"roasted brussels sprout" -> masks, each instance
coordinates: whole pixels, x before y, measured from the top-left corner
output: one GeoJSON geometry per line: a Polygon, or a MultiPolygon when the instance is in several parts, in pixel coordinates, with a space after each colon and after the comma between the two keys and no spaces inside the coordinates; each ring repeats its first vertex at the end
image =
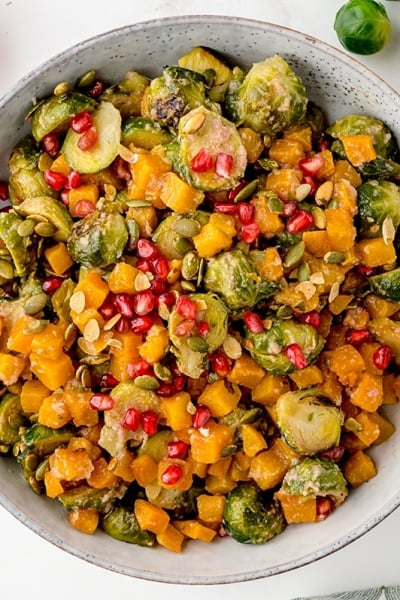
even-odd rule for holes
{"type": "Polygon", "coordinates": [[[14,206],[20,204],[24,199],[39,196],[56,196],[56,192],[47,184],[44,178],[43,172],[39,169],[38,164],[41,153],[36,144],[34,138],[30,135],[26,135],[15,146],[12,151],[8,162],[9,176],[9,189],[10,201],[14,206]]]}
{"type": "Polygon", "coordinates": [[[292,344],[296,344],[305,360],[307,365],[311,363],[318,355],[321,351],[324,345],[324,339],[312,326],[298,323],[291,319],[286,319],[272,318],[270,327],[259,333],[253,333],[246,328],[246,345],[251,355],[257,363],[268,371],[271,375],[284,375],[293,371],[297,368],[295,363],[291,361],[285,353],[285,349],[292,344]]]}
{"type": "Polygon", "coordinates": [[[144,440],[142,444],[138,447],[136,451],[138,456],[145,455],[149,456],[158,463],[161,459],[167,456],[168,450],[168,443],[174,439],[174,435],[171,429],[165,429],[159,431],[155,434],[151,436],[144,440]]]}
{"type": "Polygon", "coordinates": [[[342,503],[346,497],[348,493],[347,483],[340,468],[336,463],[329,459],[317,457],[305,457],[295,465],[289,468],[283,480],[281,488],[283,492],[288,494],[317,497],[318,496],[329,496],[334,502],[336,506],[342,503]]]}
{"type": "Polygon", "coordinates": [[[252,307],[260,301],[270,297],[277,289],[277,284],[272,282],[262,280],[250,258],[241,248],[237,247],[230,251],[222,252],[214,258],[209,260],[203,279],[206,289],[214,292],[221,296],[230,310],[238,310],[252,307]]]}
{"type": "Polygon", "coordinates": [[[128,231],[126,222],[122,215],[112,212],[104,212],[95,210],[91,213],[74,224],[68,242],[68,250],[74,261],[88,267],[105,267],[115,262],[121,256],[128,241],[128,231]]]}
{"type": "Polygon", "coordinates": [[[204,482],[202,483],[199,478],[195,478],[193,483],[190,489],[185,491],[172,489],[161,488],[156,498],[152,492],[151,501],[152,503],[168,511],[171,519],[178,520],[192,518],[197,514],[197,498],[200,494],[205,493],[204,482]]]}
{"type": "Polygon", "coordinates": [[[400,302],[400,268],[397,268],[390,271],[381,273],[370,277],[368,280],[371,291],[380,297],[393,302],[400,302]]]}
{"type": "Polygon", "coordinates": [[[308,455],[314,455],[338,444],[340,438],[342,425],[344,420],[342,411],[322,397],[318,389],[314,388],[309,388],[304,390],[287,392],[279,397],[276,404],[276,417],[278,428],[286,441],[297,453],[308,455]]]}
{"type": "Polygon", "coordinates": [[[131,116],[124,121],[122,125],[122,136],[121,140],[124,145],[134,144],[134,146],[150,150],[156,145],[170,143],[172,136],[168,129],[160,125],[160,123],[149,118],[138,116],[131,116]]]}
{"type": "Polygon", "coordinates": [[[386,180],[380,181],[376,180],[372,180],[364,183],[359,186],[358,191],[359,230],[361,237],[367,238],[382,237],[382,226],[386,218],[390,217],[395,233],[400,223],[400,188],[396,183],[386,180]]]}
{"type": "Polygon", "coordinates": [[[396,365],[400,365],[400,322],[386,317],[378,317],[380,318],[371,319],[368,326],[370,333],[382,344],[387,345],[391,348],[396,365]]]}
{"type": "Polygon", "coordinates": [[[191,238],[201,230],[201,226],[207,222],[209,218],[208,214],[201,211],[196,211],[192,214],[185,214],[173,213],[166,216],[158,225],[153,234],[152,239],[162,253],[169,259],[180,259],[189,251],[193,249],[193,245],[191,238]]]}
{"type": "Polygon", "coordinates": [[[98,489],[85,484],[67,490],[58,496],[57,498],[65,508],[69,511],[88,508],[96,509],[102,513],[107,513],[112,510],[115,501],[123,498],[127,490],[127,485],[123,483],[112,488],[98,489]]]}
{"type": "Polygon", "coordinates": [[[340,8],[336,14],[334,24],[334,29],[342,46],[351,52],[363,55],[370,55],[378,52],[384,48],[390,38],[391,32],[391,22],[384,6],[380,1],[370,0],[350,0],[340,8]]]}
{"type": "Polygon", "coordinates": [[[174,66],[166,68],[160,76],[152,80],[149,87],[145,102],[145,108],[146,116],[150,117],[164,125],[177,128],[180,118],[191,110],[200,106],[206,107],[212,110],[219,111],[219,106],[208,98],[207,93],[207,84],[204,76],[194,71],[180,67],[174,66]]]}
{"type": "Polygon", "coordinates": [[[267,58],[263,61],[255,63],[248,72],[240,85],[236,83],[228,88],[226,99],[226,108],[228,115],[234,123],[249,127],[272,140],[281,132],[304,118],[306,113],[307,101],[305,86],[300,78],[282,57],[276,55],[267,58]]]}
{"type": "Polygon", "coordinates": [[[30,266],[30,259],[28,246],[29,242],[28,238],[22,236],[18,233],[19,227],[24,220],[16,214],[14,210],[10,210],[9,212],[0,212],[0,238],[12,258],[14,267],[14,272],[17,277],[23,277],[29,272],[30,266]]]}
{"type": "Polygon", "coordinates": [[[55,429],[48,427],[39,423],[35,423],[25,431],[20,439],[19,448],[19,456],[21,459],[26,451],[32,452],[40,457],[44,457],[50,454],[59,446],[63,444],[67,444],[69,440],[73,437],[74,433],[71,428],[65,427],[55,429]]]}
{"type": "Polygon", "coordinates": [[[121,114],[122,118],[140,115],[141,105],[144,93],[150,82],[146,76],[135,71],[129,71],[123,80],[118,83],[106,88],[100,97],[100,100],[112,103],[118,109],[121,114]]]}
{"type": "Polygon", "coordinates": [[[21,215],[28,218],[32,215],[37,215],[42,217],[54,226],[55,232],[52,237],[57,241],[68,241],[71,231],[73,222],[68,210],[59,200],[49,196],[38,196],[40,197],[27,198],[15,208],[16,212],[21,215]]]}
{"type": "Polygon", "coordinates": [[[177,62],[180,67],[193,70],[202,74],[206,77],[209,85],[209,97],[216,102],[222,102],[227,88],[232,75],[232,70],[221,57],[211,49],[201,46],[197,46],[181,57],[177,62]]]}
{"type": "Polygon", "coordinates": [[[360,166],[359,170],[361,174],[364,179],[385,179],[389,180],[393,179],[396,180],[400,179],[400,164],[392,160],[388,159],[380,158],[376,158],[360,166]]]}
{"type": "Polygon", "coordinates": [[[372,137],[374,147],[378,156],[382,158],[390,159],[395,157],[398,151],[397,143],[393,135],[387,125],[380,120],[370,115],[364,115],[357,114],[353,115],[347,115],[339,119],[327,128],[326,132],[335,139],[332,145],[332,150],[344,158],[345,156],[344,148],[340,140],[343,136],[358,135],[368,135],[372,137]]]}
{"type": "Polygon", "coordinates": [[[151,532],[140,529],[139,525],[133,511],[123,507],[116,507],[101,520],[101,526],[106,533],[115,539],[129,543],[150,547],[155,545],[156,541],[155,535],[151,532]]]}
{"type": "Polygon", "coordinates": [[[278,504],[274,501],[269,500],[265,502],[260,491],[255,484],[249,482],[241,483],[230,492],[226,497],[225,506],[223,516],[223,526],[226,532],[236,541],[240,543],[257,544],[263,544],[282,532],[285,528],[285,522],[281,511],[278,504]]]}
{"type": "Polygon", "coordinates": [[[0,399],[0,453],[11,448],[12,445],[18,441],[20,428],[27,423],[23,416],[19,397],[17,394],[7,393],[0,399]]]}

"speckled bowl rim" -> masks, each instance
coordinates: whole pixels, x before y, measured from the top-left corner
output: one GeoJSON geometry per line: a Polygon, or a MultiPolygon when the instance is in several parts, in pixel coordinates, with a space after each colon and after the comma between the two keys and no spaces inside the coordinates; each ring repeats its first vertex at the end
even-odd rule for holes
{"type": "MultiPolygon", "coordinates": [[[[318,550],[305,554],[300,558],[279,565],[236,574],[193,576],[189,573],[185,575],[176,575],[161,574],[155,570],[144,571],[115,564],[114,562],[100,559],[96,556],[83,551],[50,531],[45,527],[27,515],[6,498],[0,489],[0,504],[21,523],[48,542],[72,555],[96,566],[124,575],[155,582],[190,585],[207,585],[239,583],[268,577],[293,570],[325,557],[335,552],[361,537],[373,528],[400,506],[400,489],[393,497],[363,523],[335,542],[326,544],[318,550]]],[[[122,33],[127,32],[131,33],[152,28],[181,25],[193,26],[197,24],[203,25],[216,23],[245,25],[256,30],[272,31],[276,34],[286,35],[295,40],[313,47],[317,46],[319,51],[356,70],[362,70],[363,76],[382,89],[382,94],[393,95],[400,102],[400,95],[385,80],[363,64],[339,49],[312,36],[288,27],[262,20],[222,15],[195,15],[175,16],[146,20],[120,27],[95,35],[69,47],[32,70],[22,78],[7,92],[0,99],[0,110],[17,94],[23,91],[25,87],[52,66],[64,63],[70,56],[98,43],[118,37],[122,33]]]]}

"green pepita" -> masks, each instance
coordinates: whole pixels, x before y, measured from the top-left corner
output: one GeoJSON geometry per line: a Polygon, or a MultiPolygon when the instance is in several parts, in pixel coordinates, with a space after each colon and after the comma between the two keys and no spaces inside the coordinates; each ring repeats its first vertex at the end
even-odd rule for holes
{"type": "Polygon", "coordinates": [[[208,344],[206,340],[198,336],[192,336],[187,339],[187,344],[190,349],[196,352],[199,352],[203,353],[208,351],[208,344]]]}
{"type": "Polygon", "coordinates": [[[39,293],[32,296],[25,302],[24,306],[24,310],[26,314],[30,315],[34,315],[38,313],[45,308],[48,301],[48,296],[44,293],[39,293]]]}
{"type": "Polygon", "coordinates": [[[45,319],[36,319],[31,321],[30,321],[24,326],[23,333],[26,335],[33,335],[39,333],[45,329],[49,323],[49,321],[45,319]]]}
{"type": "Polygon", "coordinates": [[[182,281],[181,284],[182,289],[188,292],[192,292],[196,291],[196,285],[193,283],[189,281],[182,281]]]}
{"type": "Polygon", "coordinates": [[[234,199],[234,202],[241,202],[247,199],[253,195],[257,189],[258,185],[258,179],[255,179],[244,186],[236,195],[234,199]]]}
{"type": "Polygon", "coordinates": [[[14,270],[12,265],[9,261],[4,258],[0,258],[0,277],[6,280],[12,280],[14,277],[14,270]]]}
{"type": "Polygon", "coordinates": [[[305,250],[305,244],[303,240],[302,240],[287,250],[284,260],[284,267],[292,267],[300,262],[304,254],[305,250]]]}
{"type": "Polygon", "coordinates": [[[46,471],[49,467],[49,458],[46,458],[40,463],[35,472],[35,477],[37,481],[43,481],[44,479],[44,475],[46,471]]]}
{"type": "Polygon", "coordinates": [[[273,213],[281,214],[283,213],[284,205],[283,203],[278,196],[270,196],[267,200],[267,205],[269,210],[273,213]]]}
{"type": "Polygon", "coordinates": [[[337,264],[338,264],[342,263],[345,259],[345,254],[341,252],[335,251],[330,251],[325,254],[323,258],[326,263],[337,264]]]}
{"type": "Polygon", "coordinates": [[[172,374],[169,368],[164,365],[160,363],[156,363],[153,367],[154,373],[159,380],[168,382],[172,380],[172,374]]]}
{"type": "Polygon", "coordinates": [[[191,242],[187,239],[183,237],[179,237],[175,242],[173,246],[175,251],[182,256],[183,256],[193,248],[191,242]]]}
{"type": "Polygon", "coordinates": [[[77,86],[82,88],[85,87],[91,86],[95,81],[96,77],[96,71],[94,70],[89,70],[89,71],[82,75],[79,79],[77,83],[77,86]]]}
{"type": "Polygon", "coordinates": [[[128,207],[138,208],[142,208],[151,207],[152,205],[153,204],[149,201],[144,199],[133,199],[131,200],[127,200],[126,203],[128,207]]]}
{"type": "Polygon", "coordinates": [[[57,84],[53,91],[54,95],[57,96],[61,96],[68,93],[70,86],[69,82],[65,81],[58,84],[57,84]]]}
{"type": "Polygon", "coordinates": [[[181,269],[182,275],[186,280],[196,279],[198,273],[200,265],[200,259],[196,252],[190,250],[183,258],[182,265],[181,269]]]}
{"type": "Polygon", "coordinates": [[[42,237],[50,237],[54,235],[57,230],[57,229],[52,223],[48,222],[39,222],[34,226],[34,230],[36,234],[40,235],[42,237]]]}
{"type": "Polygon", "coordinates": [[[149,375],[141,375],[137,377],[136,377],[134,381],[136,386],[142,389],[147,390],[154,390],[158,388],[159,384],[158,380],[154,377],[149,375]]]}
{"type": "Polygon", "coordinates": [[[175,232],[185,238],[189,239],[193,237],[199,233],[201,229],[201,224],[196,220],[192,218],[187,217],[183,217],[173,223],[172,228],[175,232]]]}
{"type": "Polygon", "coordinates": [[[32,235],[34,231],[34,229],[36,222],[33,220],[29,218],[22,221],[19,225],[17,229],[17,232],[19,236],[24,237],[28,237],[32,235]]]}
{"type": "Polygon", "coordinates": [[[298,281],[301,282],[308,281],[310,277],[311,273],[310,267],[308,263],[307,262],[303,262],[298,266],[297,277],[298,281]]]}

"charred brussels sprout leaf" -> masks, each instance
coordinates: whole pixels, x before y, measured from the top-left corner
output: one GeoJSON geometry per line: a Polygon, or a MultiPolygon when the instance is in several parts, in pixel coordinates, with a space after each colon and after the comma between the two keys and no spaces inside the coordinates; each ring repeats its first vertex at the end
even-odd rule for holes
{"type": "Polygon", "coordinates": [[[101,526],[106,533],[115,539],[129,543],[150,547],[155,545],[156,541],[155,535],[149,531],[141,530],[133,512],[123,507],[118,507],[113,510],[104,517],[101,522],[101,526]]]}
{"type": "Polygon", "coordinates": [[[125,247],[128,241],[128,231],[125,219],[118,213],[94,211],[73,225],[70,237],[68,241],[68,250],[74,260],[82,265],[90,267],[105,267],[117,261],[122,254],[125,247]]]}
{"type": "Polygon", "coordinates": [[[123,118],[140,115],[142,101],[144,93],[150,82],[147,77],[135,71],[129,71],[122,81],[105,89],[101,95],[100,100],[112,103],[119,111],[123,118]]]}
{"type": "Polygon", "coordinates": [[[216,257],[209,260],[203,279],[206,289],[214,292],[221,296],[230,310],[238,310],[252,307],[260,301],[269,297],[277,290],[277,284],[263,280],[258,276],[255,265],[251,261],[249,257],[240,248],[236,248],[230,251],[221,253],[216,257]]]}
{"type": "Polygon", "coordinates": [[[341,411],[321,397],[317,389],[311,388],[305,390],[288,392],[280,396],[276,404],[276,416],[278,428],[288,444],[301,454],[310,455],[316,454],[338,444],[340,438],[343,421],[343,415],[341,411]]]}
{"type": "Polygon", "coordinates": [[[329,459],[313,457],[306,457],[288,470],[283,480],[281,490],[288,494],[307,496],[329,496],[335,501],[335,505],[341,504],[348,494],[347,483],[338,465],[329,459]]]}
{"type": "Polygon", "coordinates": [[[391,33],[391,23],[385,8],[383,4],[379,1],[371,0],[350,0],[342,6],[336,14],[334,24],[334,28],[338,38],[343,47],[351,52],[363,55],[370,55],[378,52],[383,49],[389,40],[391,33]]]}
{"type": "Polygon", "coordinates": [[[281,56],[275,55],[253,65],[240,85],[234,84],[232,88],[228,88],[226,107],[229,116],[237,124],[249,127],[271,139],[275,137],[281,132],[303,119],[306,113],[307,101],[306,89],[301,79],[281,56]]]}
{"type": "Polygon", "coordinates": [[[0,401],[0,447],[4,447],[8,448],[18,441],[20,428],[25,424],[25,420],[23,416],[19,396],[16,394],[10,393],[6,393],[0,401]]]}
{"type": "Polygon", "coordinates": [[[400,223],[400,187],[393,182],[372,180],[364,183],[358,188],[358,202],[360,229],[359,229],[361,237],[371,238],[382,236],[382,224],[387,217],[390,217],[395,231],[396,231],[400,223]]]}
{"type": "Polygon", "coordinates": [[[21,442],[20,447],[23,454],[26,449],[42,457],[49,455],[59,446],[68,442],[74,434],[71,428],[65,427],[57,429],[54,429],[38,423],[34,423],[21,437],[21,442]]]}
{"type": "Polygon", "coordinates": [[[332,146],[332,150],[336,152],[341,156],[345,156],[344,148],[340,140],[343,136],[358,135],[367,135],[371,136],[377,155],[381,158],[394,158],[398,150],[397,143],[393,135],[387,125],[377,118],[367,115],[347,115],[334,122],[331,126],[327,128],[326,132],[335,139],[332,146]]]}
{"type": "Polygon", "coordinates": [[[122,143],[127,146],[132,143],[134,146],[150,150],[157,145],[170,143],[172,136],[168,129],[161,126],[158,122],[146,117],[133,116],[128,118],[123,122],[122,129],[122,143]]]}
{"type": "Polygon", "coordinates": [[[251,355],[258,364],[265,369],[272,375],[284,375],[293,371],[297,368],[287,357],[284,351],[286,347],[292,344],[298,344],[308,365],[318,356],[324,345],[324,339],[312,326],[297,323],[290,319],[283,320],[274,318],[270,327],[259,333],[252,333],[246,329],[246,345],[251,355]]]}
{"type": "Polygon", "coordinates": [[[255,544],[263,544],[282,532],[285,528],[285,522],[278,504],[273,501],[272,502],[264,503],[261,493],[254,484],[246,482],[238,485],[226,496],[225,506],[223,516],[223,526],[227,533],[235,540],[240,543],[255,544]]]}
{"type": "Polygon", "coordinates": [[[378,158],[365,163],[359,167],[359,170],[364,179],[393,179],[397,180],[400,179],[400,164],[394,161],[389,159],[378,158]]]}
{"type": "Polygon", "coordinates": [[[371,291],[380,297],[393,302],[400,302],[400,267],[391,271],[380,273],[369,278],[369,283],[371,291]]]}

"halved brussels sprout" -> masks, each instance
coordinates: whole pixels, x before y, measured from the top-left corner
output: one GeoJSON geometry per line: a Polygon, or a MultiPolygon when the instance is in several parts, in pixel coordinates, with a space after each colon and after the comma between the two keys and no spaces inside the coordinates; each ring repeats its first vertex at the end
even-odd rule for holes
{"type": "Polygon", "coordinates": [[[371,291],[380,297],[393,302],[400,302],[400,268],[397,268],[390,271],[381,273],[373,276],[368,279],[369,284],[371,291]]]}
{"type": "Polygon", "coordinates": [[[283,532],[286,526],[284,518],[278,503],[272,500],[265,501],[259,489],[252,483],[251,482],[240,483],[230,492],[226,495],[223,517],[223,526],[225,531],[236,541],[240,543],[255,544],[260,544],[265,543],[277,535],[283,532]]]}
{"type": "Polygon", "coordinates": [[[144,93],[150,82],[146,76],[135,71],[129,71],[123,80],[105,89],[101,95],[100,100],[112,103],[119,111],[123,118],[140,115],[141,111],[141,105],[144,93]]]}
{"type": "Polygon", "coordinates": [[[156,541],[155,535],[151,532],[141,529],[135,516],[133,511],[121,506],[114,509],[106,515],[104,517],[101,521],[101,527],[108,535],[118,540],[142,546],[150,547],[155,545],[156,541]]]}
{"type": "Polygon", "coordinates": [[[68,511],[89,508],[97,510],[103,513],[108,513],[113,507],[115,501],[123,498],[127,490],[127,485],[123,483],[111,488],[104,488],[98,489],[85,484],[67,490],[56,497],[68,511]]]}
{"type": "Polygon", "coordinates": [[[252,333],[246,327],[246,346],[251,355],[258,364],[265,369],[272,375],[284,375],[293,371],[298,367],[285,355],[285,348],[293,343],[298,345],[308,365],[315,359],[322,350],[324,345],[324,338],[319,334],[315,328],[309,325],[300,324],[291,319],[286,319],[272,318],[270,327],[259,333],[252,333]]]}
{"type": "Polygon", "coordinates": [[[171,141],[172,136],[168,129],[161,126],[158,122],[146,117],[137,116],[126,118],[122,125],[122,143],[127,146],[132,143],[134,146],[150,150],[155,146],[161,144],[165,144],[171,141]]]}
{"type": "Polygon", "coordinates": [[[168,259],[180,259],[189,251],[193,249],[193,244],[191,238],[199,232],[202,225],[208,222],[209,218],[209,214],[201,211],[196,211],[193,213],[184,214],[174,213],[168,215],[160,221],[152,236],[152,240],[157,246],[161,253],[165,255],[168,259]]]}
{"type": "Polygon", "coordinates": [[[49,455],[59,446],[67,443],[75,433],[70,428],[66,427],[55,429],[48,427],[39,423],[35,423],[25,431],[21,437],[20,443],[21,452],[20,456],[22,457],[25,451],[33,452],[40,457],[44,457],[49,455]]]}
{"type": "Polygon", "coordinates": [[[250,256],[246,254],[241,248],[237,247],[230,251],[223,252],[208,261],[207,267],[203,277],[203,281],[206,289],[214,292],[221,296],[230,310],[238,310],[252,307],[260,301],[270,297],[278,288],[276,283],[265,281],[258,275],[256,267],[251,261],[250,256]]]}
{"type": "Polygon", "coordinates": [[[336,140],[332,145],[332,150],[339,154],[340,156],[345,157],[345,153],[342,142],[340,141],[343,136],[356,135],[371,135],[374,147],[378,156],[382,158],[394,158],[398,150],[397,143],[392,133],[385,123],[373,116],[356,114],[357,115],[347,115],[339,119],[327,128],[326,132],[336,140]]]}
{"type": "Polygon", "coordinates": [[[222,102],[227,88],[232,75],[232,70],[220,56],[213,50],[202,46],[196,46],[178,60],[178,66],[195,71],[204,75],[210,83],[209,95],[211,99],[217,102],[222,102]]]}
{"type": "Polygon", "coordinates": [[[19,395],[11,393],[7,393],[0,399],[0,447],[5,448],[9,448],[18,441],[20,428],[25,425],[26,421],[22,414],[22,412],[19,395]]]}
{"type": "Polygon", "coordinates": [[[109,102],[103,101],[98,108],[93,114],[93,125],[96,129],[97,135],[97,139],[94,145],[88,149],[82,150],[79,145],[82,134],[77,133],[70,128],[67,133],[61,151],[69,165],[74,170],[83,174],[88,174],[97,173],[108,167],[114,160],[118,154],[121,136],[121,113],[109,102]]]}
{"type": "Polygon", "coordinates": [[[29,217],[32,215],[39,215],[54,226],[56,230],[52,237],[57,241],[67,241],[70,237],[73,222],[69,212],[65,205],[58,200],[50,196],[37,196],[39,197],[27,198],[20,203],[15,209],[19,214],[25,217],[29,217]]]}
{"type": "Polygon", "coordinates": [[[168,429],[164,429],[159,431],[155,434],[151,436],[144,440],[142,444],[137,448],[136,452],[138,456],[145,455],[149,456],[158,463],[161,459],[166,457],[168,453],[168,443],[174,439],[174,434],[172,430],[168,429]]]}
{"type": "Polygon", "coordinates": [[[14,272],[17,277],[23,277],[28,274],[30,267],[29,242],[29,238],[23,237],[18,233],[19,227],[24,220],[16,214],[14,210],[10,210],[9,212],[0,212],[0,238],[2,242],[12,258],[14,268],[14,272]]]}
{"type": "Polygon", "coordinates": [[[123,216],[118,213],[110,212],[95,211],[78,221],[73,225],[70,237],[68,240],[68,250],[74,261],[88,267],[105,267],[117,261],[121,256],[128,241],[128,230],[126,222],[123,216]]]}
{"type": "Polygon", "coordinates": [[[396,232],[400,222],[400,187],[393,182],[384,180],[382,181],[372,180],[361,184],[358,189],[358,203],[360,227],[359,229],[361,237],[369,238],[382,236],[382,225],[386,217],[390,217],[396,232]]]}
{"type": "Polygon", "coordinates": [[[277,424],[281,434],[289,445],[298,453],[308,455],[313,455],[339,444],[341,429],[344,419],[342,411],[322,397],[318,389],[312,388],[303,390],[287,392],[279,397],[276,404],[276,416],[277,424]]]}
{"type": "Polygon", "coordinates": [[[377,180],[385,179],[389,180],[393,179],[398,180],[400,177],[400,164],[390,159],[376,158],[360,166],[359,170],[364,179],[379,179],[377,180]]]}
{"type": "Polygon", "coordinates": [[[387,317],[380,317],[369,320],[368,328],[370,332],[377,340],[381,344],[388,345],[391,349],[393,353],[395,364],[400,365],[400,321],[395,321],[387,317]]]}
{"type": "Polygon", "coordinates": [[[239,85],[235,84],[227,90],[226,107],[228,115],[235,123],[252,128],[256,132],[262,134],[271,140],[281,132],[303,119],[306,113],[307,101],[306,89],[301,79],[281,56],[275,55],[254,64],[239,85]]]}
{"type": "Polygon", "coordinates": [[[295,465],[289,468],[283,480],[281,488],[283,492],[288,494],[317,497],[318,496],[328,496],[333,499],[336,506],[342,503],[348,494],[347,483],[340,468],[336,463],[329,459],[317,457],[305,457],[295,465]]]}

